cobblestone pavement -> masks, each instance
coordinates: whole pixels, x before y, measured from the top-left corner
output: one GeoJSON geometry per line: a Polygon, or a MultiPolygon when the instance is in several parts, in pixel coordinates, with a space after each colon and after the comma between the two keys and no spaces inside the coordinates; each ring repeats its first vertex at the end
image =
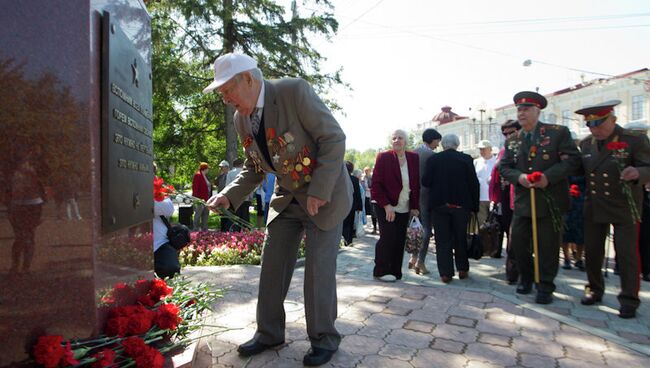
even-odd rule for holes
{"type": "MultiPolygon", "coordinates": [[[[326,367],[585,367],[650,367],[650,303],[649,282],[642,285],[642,305],[635,320],[623,320],[617,317],[618,278],[610,274],[603,306],[586,307],[579,304],[586,275],[578,270],[560,270],[557,281],[558,287],[553,305],[541,306],[534,303],[534,296],[521,296],[514,293],[514,286],[505,285],[503,259],[485,259],[471,262],[469,280],[454,279],[449,285],[440,283],[433,253],[426,260],[431,274],[422,277],[404,269],[403,281],[388,283],[372,280],[375,236],[367,235],[341,251],[338,258],[338,312],[337,328],[344,337],[338,351],[326,367]]],[[[193,367],[302,367],[302,358],[310,346],[306,333],[303,303],[303,268],[297,268],[285,303],[287,316],[286,344],[250,358],[240,358],[236,352],[237,345],[251,338],[255,330],[255,314],[259,266],[229,266],[225,267],[193,267],[183,271],[194,280],[213,283],[226,289],[225,297],[219,301],[203,332],[212,335],[200,340],[193,362],[193,367]]]]}

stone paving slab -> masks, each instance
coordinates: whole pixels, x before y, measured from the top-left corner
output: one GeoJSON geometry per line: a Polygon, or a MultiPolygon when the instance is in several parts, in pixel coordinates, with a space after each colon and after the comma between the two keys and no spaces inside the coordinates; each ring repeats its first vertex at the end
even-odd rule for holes
{"type": "MultiPolygon", "coordinates": [[[[585,273],[558,278],[567,294],[560,293],[552,307],[568,310],[565,316],[551,308],[534,304],[532,298],[523,298],[514,294],[514,287],[504,284],[497,260],[490,259],[472,263],[469,280],[455,280],[449,285],[440,282],[432,254],[427,264],[432,273],[423,277],[405,270],[403,281],[392,283],[375,281],[371,275],[375,238],[368,236],[355,241],[354,247],[345,248],[339,255],[337,277],[339,298],[337,328],[343,337],[339,350],[325,367],[583,367],[619,366],[626,367],[650,367],[650,359],[647,306],[650,298],[642,293],[642,307],[636,320],[622,321],[616,315],[616,298],[593,310],[579,305],[579,290],[566,285],[579,284],[574,278],[585,273]],[[600,322],[589,325],[581,320],[600,322]]],[[[303,356],[309,348],[302,304],[303,269],[296,268],[285,305],[287,320],[285,344],[250,358],[240,358],[236,352],[237,345],[249,340],[255,331],[255,315],[259,266],[228,266],[224,267],[192,267],[183,271],[193,280],[212,283],[227,290],[224,298],[217,303],[213,314],[207,317],[205,332],[214,334],[199,341],[193,367],[301,367],[303,356]]],[[[610,293],[617,289],[608,285],[610,293]]]]}

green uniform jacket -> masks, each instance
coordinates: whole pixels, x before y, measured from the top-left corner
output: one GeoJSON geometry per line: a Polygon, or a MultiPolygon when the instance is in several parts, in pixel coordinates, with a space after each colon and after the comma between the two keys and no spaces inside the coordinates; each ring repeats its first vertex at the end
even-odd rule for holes
{"type": "MultiPolygon", "coordinates": [[[[580,161],[579,153],[571,138],[569,130],[563,126],[538,122],[535,127],[531,145],[525,142],[523,129],[516,135],[506,140],[505,145],[505,153],[499,164],[500,174],[508,181],[515,184],[515,201],[514,214],[520,216],[531,217],[530,190],[518,184],[518,178],[523,173],[527,174],[537,171],[543,172],[549,181],[548,187],[544,189],[551,197],[562,213],[569,209],[568,183],[567,176],[571,173],[579,169],[580,161]]],[[[547,202],[539,189],[536,189],[536,205],[537,217],[551,216],[547,202]]]]}
{"type": "Polygon", "coordinates": [[[632,222],[631,210],[626,197],[623,192],[620,180],[620,173],[616,155],[625,163],[624,167],[631,166],[638,168],[640,175],[639,179],[630,183],[631,188],[639,214],[641,215],[643,195],[643,184],[650,181],[650,144],[646,135],[641,132],[630,131],[616,125],[614,132],[604,143],[602,148],[599,152],[597,141],[590,135],[580,142],[583,168],[587,184],[587,190],[585,197],[585,213],[593,222],[600,223],[628,224],[632,222]],[[613,141],[624,142],[629,145],[623,152],[617,153],[607,150],[606,145],[613,141]]]}

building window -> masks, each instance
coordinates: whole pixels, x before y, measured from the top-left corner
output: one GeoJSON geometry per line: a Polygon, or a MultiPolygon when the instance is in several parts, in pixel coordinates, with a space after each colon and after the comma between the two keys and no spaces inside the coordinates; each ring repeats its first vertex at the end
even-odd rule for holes
{"type": "Polygon", "coordinates": [[[562,125],[567,126],[569,126],[571,113],[570,110],[563,110],[562,113],[562,125]]]}
{"type": "Polygon", "coordinates": [[[631,120],[640,120],[644,118],[644,96],[642,95],[637,95],[632,97],[632,113],[631,120]]]}

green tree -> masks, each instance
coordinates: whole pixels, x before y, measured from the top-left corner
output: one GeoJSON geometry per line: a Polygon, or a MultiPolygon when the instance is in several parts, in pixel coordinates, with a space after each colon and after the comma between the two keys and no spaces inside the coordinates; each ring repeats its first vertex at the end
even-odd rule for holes
{"type": "MultiPolygon", "coordinates": [[[[344,84],[340,77],[340,69],[332,73],[324,73],[319,66],[324,57],[309,43],[309,38],[320,36],[328,39],[336,32],[338,25],[332,14],[332,6],[328,0],[305,0],[309,15],[303,17],[296,11],[290,13],[283,7],[270,0],[153,0],[147,3],[152,17],[153,66],[154,132],[156,160],[164,175],[173,171],[175,182],[187,182],[200,161],[207,161],[213,169],[224,156],[231,163],[240,153],[232,121],[232,109],[225,106],[216,94],[203,95],[201,91],[212,79],[211,63],[220,55],[233,51],[247,54],[256,59],[266,78],[301,77],[310,82],[320,95],[335,85],[344,84]]],[[[339,108],[334,101],[325,101],[334,109],[339,108]]]]}
{"type": "Polygon", "coordinates": [[[359,169],[363,170],[364,167],[368,167],[373,168],[376,158],[378,151],[374,149],[368,149],[362,152],[354,149],[346,150],[345,160],[351,161],[354,165],[355,169],[359,169]]]}

